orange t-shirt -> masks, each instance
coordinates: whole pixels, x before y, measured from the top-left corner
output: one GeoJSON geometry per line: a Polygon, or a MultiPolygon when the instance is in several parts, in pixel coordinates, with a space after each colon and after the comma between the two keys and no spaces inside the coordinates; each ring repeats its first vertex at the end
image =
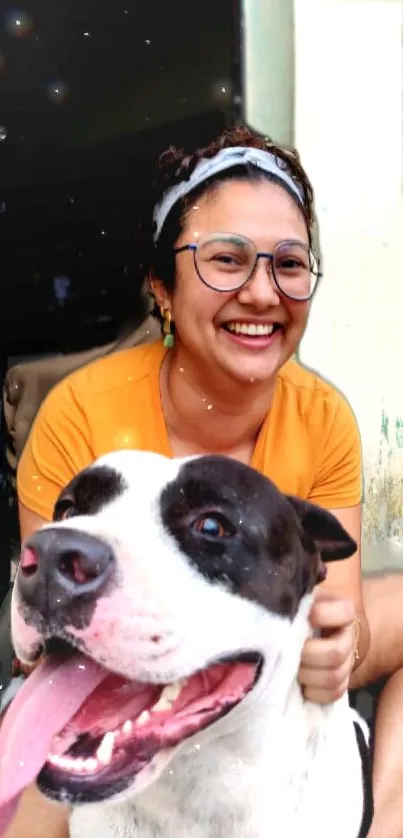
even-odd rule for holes
{"type": "MultiPolygon", "coordinates": [[[[24,505],[47,520],[51,520],[53,507],[62,488],[80,471],[100,456],[112,451],[126,448],[148,450],[172,456],[160,398],[159,373],[165,350],[159,341],[153,344],[130,349],[104,357],[73,373],[54,387],[41,406],[20,460],[17,477],[18,496],[24,505]]],[[[294,494],[331,509],[356,505],[361,501],[362,489],[361,449],[359,433],[354,415],[345,398],[329,384],[294,361],[289,361],[278,374],[273,403],[261,429],[250,464],[273,480],[283,492],[294,494]]]]}

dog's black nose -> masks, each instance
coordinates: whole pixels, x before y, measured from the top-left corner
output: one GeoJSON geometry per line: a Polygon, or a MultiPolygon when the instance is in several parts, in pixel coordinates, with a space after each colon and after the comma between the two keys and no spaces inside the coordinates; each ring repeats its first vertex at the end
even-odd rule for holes
{"type": "Polygon", "coordinates": [[[18,591],[24,603],[33,608],[45,617],[55,614],[59,614],[78,602],[95,602],[110,579],[114,569],[114,555],[112,549],[99,538],[73,529],[51,527],[34,533],[25,544],[22,551],[16,583],[18,591]]]}

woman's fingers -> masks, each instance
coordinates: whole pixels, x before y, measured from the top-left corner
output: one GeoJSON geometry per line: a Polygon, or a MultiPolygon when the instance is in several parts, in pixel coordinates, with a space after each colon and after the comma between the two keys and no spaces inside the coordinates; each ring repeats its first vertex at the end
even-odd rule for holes
{"type": "Polygon", "coordinates": [[[351,673],[354,665],[354,654],[356,639],[356,631],[354,621],[355,615],[354,602],[326,595],[319,595],[313,604],[310,618],[311,624],[322,632],[322,636],[307,638],[302,652],[299,679],[305,698],[313,703],[326,704],[335,701],[348,690],[351,673]]]}
{"type": "Polygon", "coordinates": [[[346,628],[339,629],[330,636],[309,638],[305,643],[301,659],[301,666],[306,667],[311,667],[317,669],[337,669],[348,659],[353,655],[355,635],[354,625],[351,625],[346,628]]]}
{"type": "Polygon", "coordinates": [[[330,629],[338,629],[347,626],[354,621],[355,615],[355,608],[354,604],[351,600],[335,598],[328,595],[321,594],[317,596],[311,608],[310,619],[311,625],[315,628],[319,628],[323,630],[330,629]]]}

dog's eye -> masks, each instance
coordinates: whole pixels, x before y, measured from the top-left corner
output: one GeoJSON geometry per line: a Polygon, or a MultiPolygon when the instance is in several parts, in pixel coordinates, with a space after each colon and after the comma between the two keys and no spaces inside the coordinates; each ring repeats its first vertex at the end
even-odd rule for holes
{"type": "Polygon", "coordinates": [[[59,521],[63,521],[69,518],[76,516],[78,513],[77,509],[71,500],[66,500],[60,502],[57,506],[55,512],[55,520],[59,521]]]}
{"type": "Polygon", "coordinates": [[[72,517],[76,516],[77,515],[77,511],[75,507],[72,505],[68,507],[62,512],[61,520],[65,520],[72,517]]]}
{"type": "Polygon", "coordinates": [[[216,539],[223,538],[231,534],[232,529],[229,524],[229,522],[227,522],[222,519],[212,515],[204,515],[196,520],[193,525],[193,528],[199,533],[205,536],[216,539]]]}

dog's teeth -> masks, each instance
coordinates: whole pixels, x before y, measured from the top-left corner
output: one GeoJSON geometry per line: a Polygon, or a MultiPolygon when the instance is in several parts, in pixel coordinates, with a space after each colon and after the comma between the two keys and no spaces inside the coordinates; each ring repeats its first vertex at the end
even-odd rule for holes
{"type": "Polygon", "coordinates": [[[74,758],[74,766],[73,770],[78,771],[82,771],[85,765],[86,760],[83,758],[74,758]]]}
{"type": "Polygon", "coordinates": [[[47,760],[56,767],[67,770],[71,772],[76,772],[80,773],[84,770],[88,770],[87,765],[88,761],[94,763],[92,770],[97,767],[97,762],[95,759],[91,760],[87,760],[79,757],[72,757],[68,755],[64,755],[50,754],[47,760]]]}
{"type": "MultiPolygon", "coordinates": [[[[164,688],[158,700],[153,706],[150,711],[144,710],[135,721],[135,727],[140,727],[146,724],[151,719],[151,714],[167,711],[171,709],[174,703],[178,698],[182,690],[187,683],[187,679],[182,679],[174,683],[169,684],[164,688]]],[[[127,735],[131,733],[133,726],[132,721],[128,720],[122,726],[122,733],[127,735]]]]}
{"type": "Polygon", "coordinates": [[[186,679],[182,679],[174,683],[169,684],[164,688],[159,699],[152,708],[152,712],[162,712],[171,709],[174,703],[178,698],[182,690],[186,683],[186,679]]]}
{"type": "Polygon", "coordinates": [[[132,729],[133,726],[131,721],[130,720],[126,720],[122,727],[122,732],[127,735],[131,733],[132,729]]]}
{"type": "Polygon", "coordinates": [[[98,763],[96,759],[94,758],[88,758],[84,760],[84,764],[83,769],[89,773],[94,773],[98,767],[98,763]]]}
{"type": "Polygon", "coordinates": [[[109,731],[104,736],[99,747],[96,752],[96,756],[98,761],[104,765],[109,765],[111,761],[114,746],[115,742],[115,736],[113,732],[109,731]]]}
{"type": "Polygon", "coordinates": [[[162,694],[160,698],[156,704],[152,708],[152,713],[155,713],[167,711],[171,709],[174,701],[168,699],[162,694]]]}
{"type": "Polygon", "coordinates": [[[72,757],[68,755],[49,754],[48,760],[51,764],[58,768],[66,770],[75,773],[94,773],[99,767],[99,763],[97,759],[93,758],[88,758],[72,757]]]}
{"type": "Polygon", "coordinates": [[[63,764],[67,761],[65,760],[67,759],[62,756],[55,754],[50,754],[48,757],[48,761],[52,764],[58,767],[63,767],[63,764]]]}
{"type": "Polygon", "coordinates": [[[59,763],[60,767],[67,769],[72,769],[73,759],[67,756],[61,756],[59,759],[59,763]]]}

